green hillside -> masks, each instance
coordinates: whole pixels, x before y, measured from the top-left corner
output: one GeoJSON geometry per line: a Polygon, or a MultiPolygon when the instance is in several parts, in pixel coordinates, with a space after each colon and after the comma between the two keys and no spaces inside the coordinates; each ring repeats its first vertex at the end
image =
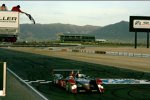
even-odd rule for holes
{"type": "Polygon", "coordinates": [[[90,33],[94,30],[98,28],[99,28],[101,27],[88,25],[84,26],[80,26],[68,24],[63,24],[57,23],[55,24],[34,24],[36,25],[32,24],[22,24],[21,27],[21,32],[20,36],[19,36],[21,40],[56,40],[58,32],[59,33],[68,33],[68,32],[72,34],[86,34],[90,33]]]}
{"type": "MultiPolygon", "coordinates": [[[[97,37],[95,38],[101,38],[109,40],[107,41],[118,42],[128,42],[130,43],[134,41],[134,34],[135,36],[134,32],[129,32],[129,22],[123,21],[119,22],[114,24],[108,25],[98,29],[94,30],[91,34],[93,34],[97,37]]],[[[138,41],[142,42],[146,40],[146,34],[140,33],[138,33],[138,41]]]]}
{"type": "MultiPolygon", "coordinates": [[[[23,24],[20,26],[21,34],[19,36],[19,40],[37,41],[43,41],[52,40],[56,40],[57,38],[57,34],[60,33],[80,34],[90,34],[95,35],[97,39],[106,39],[110,42],[122,42],[133,43],[134,41],[134,32],[129,32],[129,22],[123,21],[117,23],[108,25],[103,27],[97,26],[88,25],[84,26],[80,26],[68,24],[54,23],[56,24],[23,24]]],[[[146,34],[140,33],[138,33],[138,41],[141,43],[146,42],[146,34]]]]}

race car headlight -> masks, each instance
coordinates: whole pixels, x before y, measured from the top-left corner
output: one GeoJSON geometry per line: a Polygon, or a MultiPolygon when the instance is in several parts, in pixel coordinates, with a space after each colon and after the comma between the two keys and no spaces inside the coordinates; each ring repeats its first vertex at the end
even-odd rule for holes
{"type": "Polygon", "coordinates": [[[104,87],[103,86],[99,84],[98,87],[99,88],[103,89],[104,87]]]}
{"type": "Polygon", "coordinates": [[[77,87],[77,85],[72,85],[71,89],[76,89],[77,87]]]}

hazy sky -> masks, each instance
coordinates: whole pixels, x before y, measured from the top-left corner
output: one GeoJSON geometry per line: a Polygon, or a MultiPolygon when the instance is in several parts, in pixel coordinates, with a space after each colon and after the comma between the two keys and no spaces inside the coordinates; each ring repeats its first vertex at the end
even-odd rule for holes
{"type": "MultiPolygon", "coordinates": [[[[129,16],[133,15],[138,16],[150,16],[150,1],[0,1],[0,5],[1,4],[5,3],[9,10],[14,6],[19,4],[21,6],[21,10],[31,14],[37,23],[45,24],[56,23],[72,24],[79,25],[92,25],[103,26],[119,22],[123,20],[125,21],[129,21],[129,16]]],[[[23,23],[31,23],[30,21],[25,15],[21,14],[20,15],[20,22],[23,23]]]]}

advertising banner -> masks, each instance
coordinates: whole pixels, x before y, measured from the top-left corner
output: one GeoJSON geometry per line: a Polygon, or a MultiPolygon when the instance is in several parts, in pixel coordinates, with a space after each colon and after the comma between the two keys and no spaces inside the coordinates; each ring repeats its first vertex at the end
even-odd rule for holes
{"type": "Polygon", "coordinates": [[[19,13],[17,12],[4,11],[0,11],[0,27],[3,28],[1,27],[8,28],[18,28],[19,26],[19,13]]]}
{"type": "Polygon", "coordinates": [[[133,22],[133,26],[134,28],[138,28],[141,29],[139,28],[146,29],[150,29],[150,20],[134,20],[133,22]]]}
{"type": "Polygon", "coordinates": [[[0,11],[0,34],[14,34],[19,33],[19,13],[18,12],[6,11],[0,11]]]}
{"type": "Polygon", "coordinates": [[[130,29],[129,27],[130,32],[150,32],[150,16],[130,16],[130,29]]]}

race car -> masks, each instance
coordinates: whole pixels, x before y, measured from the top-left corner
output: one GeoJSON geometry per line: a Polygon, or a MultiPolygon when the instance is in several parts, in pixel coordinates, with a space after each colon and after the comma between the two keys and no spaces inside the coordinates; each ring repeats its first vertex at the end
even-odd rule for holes
{"type": "Polygon", "coordinates": [[[58,86],[62,87],[66,89],[66,91],[73,93],[84,92],[98,92],[103,93],[104,91],[104,87],[101,85],[103,84],[101,79],[97,78],[89,78],[91,77],[84,75],[86,74],[80,74],[79,70],[71,70],[73,69],[69,70],[68,69],[66,70],[56,70],[53,72],[64,72],[65,74],[65,75],[58,73],[54,74],[53,77],[53,83],[58,86]],[[68,73],[69,71],[70,73],[70,74],[68,73]],[[77,73],[72,73],[75,72],[77,73]],[[67,76],[66,74],[67,72],[67,76]]]}

